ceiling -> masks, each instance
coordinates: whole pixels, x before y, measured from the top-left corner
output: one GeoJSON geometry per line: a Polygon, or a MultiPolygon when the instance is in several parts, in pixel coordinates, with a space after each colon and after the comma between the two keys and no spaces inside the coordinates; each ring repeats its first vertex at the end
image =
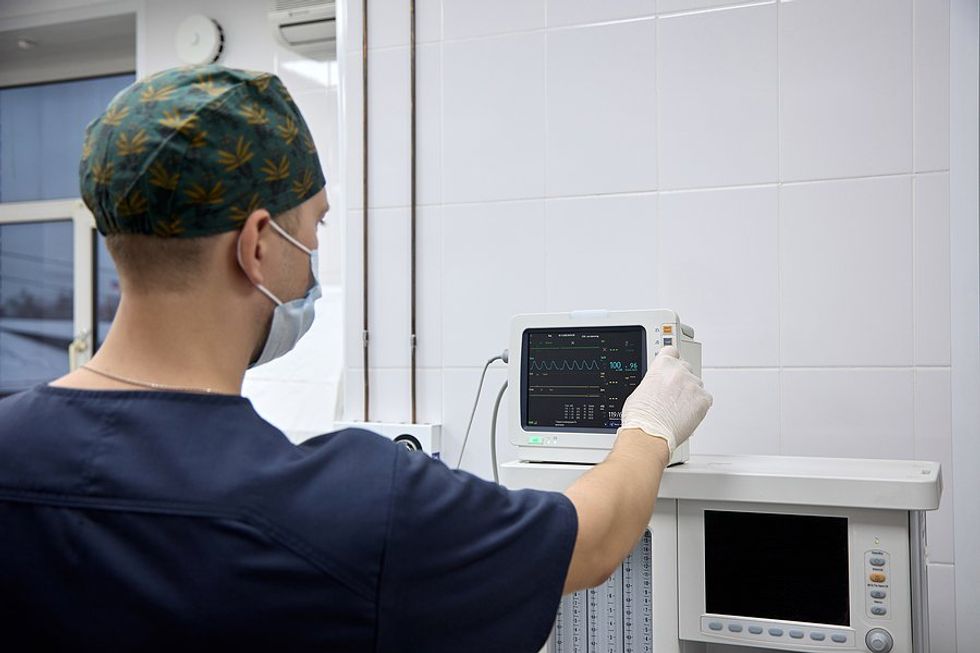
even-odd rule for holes
{"type": "Polygon", "coordinates": [[[136,27],[135,14],[123,14],[72,22],[0,31],[0,87],[136,71],[136,27]],[[26,51],[17,45],[23,39],[37,44],[26,51]]]}

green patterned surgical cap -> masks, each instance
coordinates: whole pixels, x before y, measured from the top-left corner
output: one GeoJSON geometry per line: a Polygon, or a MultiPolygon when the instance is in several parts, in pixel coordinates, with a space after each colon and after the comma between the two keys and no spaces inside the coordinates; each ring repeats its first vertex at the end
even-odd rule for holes
{"type": "Polygon", "coordinates": [[[148,234],[163,237],[200,237],[238,229],[251,212],[262,207],[275,216],[302,203],[322,189],[326,183],[309,129],[282,82],[273,74],[208,65],[168,70],[143,79],[118,93],[103,114],[87,127],[79,173],[82,199],[95,216],[97,227],[102,235],[122,233],[148,234]]]}

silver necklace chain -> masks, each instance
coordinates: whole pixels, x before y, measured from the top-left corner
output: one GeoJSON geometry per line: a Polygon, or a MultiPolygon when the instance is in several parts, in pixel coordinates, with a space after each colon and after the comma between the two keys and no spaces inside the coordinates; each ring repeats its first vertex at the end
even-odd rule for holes
{"type": "Polygon", "coordinates": [[[202,388],[179,386],[172,386],[150,382],[141,381],[118,375],[94,368],[87,364],[82,364],[81,368],[93,373],[115,381],[156,390],[183,392],[192,392],[208,394],[216,394],[216,391],[211,388],[202,388]]]}

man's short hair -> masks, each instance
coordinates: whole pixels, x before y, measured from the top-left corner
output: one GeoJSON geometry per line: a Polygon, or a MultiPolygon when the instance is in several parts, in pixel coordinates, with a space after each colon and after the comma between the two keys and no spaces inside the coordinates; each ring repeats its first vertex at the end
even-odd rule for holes
{"type": "MultiPolygon", "coordinates": [[[[116,266],[122,284],[126,289],[139,293],[168,292],[185,292],[200,284],[213,248],[221,234],[194,238],[166,238],[143,234],[118,233],[106,235],[106,246],[116,266]]],[[[296,235],[299,225],[298,205],[272,218],[290,235],[296,235]]]]}

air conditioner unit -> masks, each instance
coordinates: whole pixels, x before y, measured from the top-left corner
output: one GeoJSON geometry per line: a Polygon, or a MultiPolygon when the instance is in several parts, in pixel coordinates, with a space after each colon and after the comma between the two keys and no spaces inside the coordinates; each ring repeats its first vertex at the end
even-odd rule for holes
{"type": "Polygon", "coordinates": [[[336,42],[336,2],[332,0],[270,0],[268,18],[270,25],[278,41],[288,48],[304,53],[317,52],[334,49],[336,42]]]}

